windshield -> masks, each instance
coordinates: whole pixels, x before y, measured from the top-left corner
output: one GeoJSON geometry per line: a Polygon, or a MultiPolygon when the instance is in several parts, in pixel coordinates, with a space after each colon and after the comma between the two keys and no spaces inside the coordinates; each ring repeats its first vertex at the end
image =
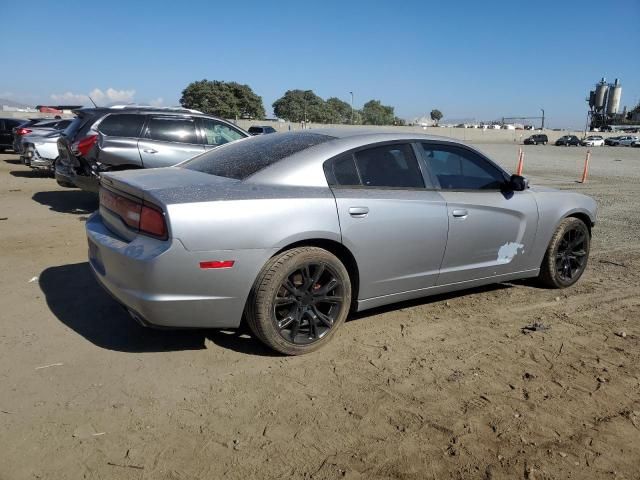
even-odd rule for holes
{"type": "Polygon", "coordinates": [[[181,164],[180,167],[213,175],[243,180],[257,172],[283,159],[308,148],[331,140],[335,138],[327,135],[305,132],[287,132],[287,133],[267,135],[254,137],[227,144],[198,156],[181,164]]]}

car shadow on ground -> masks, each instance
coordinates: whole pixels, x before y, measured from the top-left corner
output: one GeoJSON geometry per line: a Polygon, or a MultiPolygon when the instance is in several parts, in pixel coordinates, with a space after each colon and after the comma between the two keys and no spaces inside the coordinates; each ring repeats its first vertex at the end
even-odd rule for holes
{"type": "Polygon", "coordinates": [[[47,304],[53,314],[64,324],[92,343],[102,348],[129,353],[193,350],[206,348],[205,339],[208,339],[220,347],[251,355],[268,356],[278,355],[247,334],[244,329],[233,331],[222,331],[206,329],[182,330],[161,330],[142,327],[132,319],[122,306],[106,293],[95,279],[88,262],[46,268],[39,277],[39,285],[45,296],[47,304]]]}
{"type": "Polygon", "coordinates": [[[478,294],[502,290],[512,288],[515,284],[524,285],[530,285],[523,281],[509,282],[493,284],[447,293],[424,297],[383,306],[351,314],[346,322],[361,320],[369,317],[386,313],[397,310],[441,302],[467,295],[478,294]]]}
{"type": "Polygon", "coordinates": [[[20,178],[51,178],[51,175],[47,171],[43,170],[33,169],[29,169],[31,170],[27,170],[9,171],[10,175],[20,178]]]}
{"type": "Polygon", "coordinates": [[[24,163],[18,158],[14,158],[16,159],[5,159],[4,162],[10,164],[17,165],[21,165],[24,163]]]}
{"type": "Polygon", "coordinates": [[[32,199],[37,202],[48,207],[54,211],[63,213],[82,214],[86,214],[91,213],[98,209],[98,198],[97,194],[80,190],[66,190],[62,191],[53,191],[37,192],[33,195],[32,199]]]}

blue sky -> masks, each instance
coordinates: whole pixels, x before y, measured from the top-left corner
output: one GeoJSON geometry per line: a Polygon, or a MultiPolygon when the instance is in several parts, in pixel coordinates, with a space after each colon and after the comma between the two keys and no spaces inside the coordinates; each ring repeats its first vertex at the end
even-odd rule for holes
{"type": "Polygon", "coordinates": [[[539,108],[544,107],[551,127],[584,127],[588,90],[604,75],[611,81],[618,76],[623,84],[622,105],[634,106],[640,99],[640,0],[620,0],[612,4],[593,1],[538,2],[466,1],[274,1],[90,2],[49,2],[0,0],[2,23],[0,97],[28,103],[72,103],[92,91],[101,103],[133,101],[175,105],[187,83],[204,78],[248,83],[263,98],[266,109],[288,89],[311,89],[324,98],[335,96],[349,101],[349,91],[354,91],[356,107],[373,98],[395,107],[397,115],[409,119],[438,108],[449,118],[495,119],[504,116],[539,115],[539,108]]]}

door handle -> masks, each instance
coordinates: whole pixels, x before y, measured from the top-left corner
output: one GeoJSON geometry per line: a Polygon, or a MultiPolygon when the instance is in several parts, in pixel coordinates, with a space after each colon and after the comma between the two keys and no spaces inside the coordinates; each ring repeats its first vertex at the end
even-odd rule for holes
{"type": "Polygon", "coordinates": [[[157,153],[157,150],[151,149],[144,149],[143,151],[146,153],[153,154],[157,153]]]}
{"type": "Polygon", "coordinates": [[[453,217],[460,218],[466,218],[468,215],[468,211],[465,209],[454,209],[452,212],[453,217]]]}
{"type": "Polygon", "coordinates": [[[367,207],[350,207],[349,210],[349,214],[353,217],[358,218],[362,218],[367,216],[369,212],[369,208],[367,207]]]}

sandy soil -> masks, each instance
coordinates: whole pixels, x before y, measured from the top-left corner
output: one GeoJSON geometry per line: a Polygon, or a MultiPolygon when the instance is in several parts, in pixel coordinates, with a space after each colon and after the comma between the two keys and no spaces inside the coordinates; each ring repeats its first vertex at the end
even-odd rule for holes
{"type": "MultiPolygon", "coordinates": [[[[402,304],[360,315],[348,322],[330,345],[315,354],[297,358],[277,357],[247,335],[213,331],[179,332],[146,330],[138,326],[95,284],[87,264],[83,222],[97,205],[93,195],[58,188],[54,181],[19,165],[14,155],[0,155],[0,479],[183,479],[204,478],[409,479],[476,478],[493,479],[640,478],[640,149],[594,148],[590,182],[577,185],[585,149],[546,146],[526,148],[525,172],[534,182],[587,192],[598,200],[600,208],[589,269],[576,287],[562,291],[544,290],[528,283],[506,284],[402,304]],[[551,327],[545,332],[523,333],[522,327],[537,321],[551,327]]],[[[479,146],[510,169],[515,167],[517,145],[483,145],[479,146]]]]}

